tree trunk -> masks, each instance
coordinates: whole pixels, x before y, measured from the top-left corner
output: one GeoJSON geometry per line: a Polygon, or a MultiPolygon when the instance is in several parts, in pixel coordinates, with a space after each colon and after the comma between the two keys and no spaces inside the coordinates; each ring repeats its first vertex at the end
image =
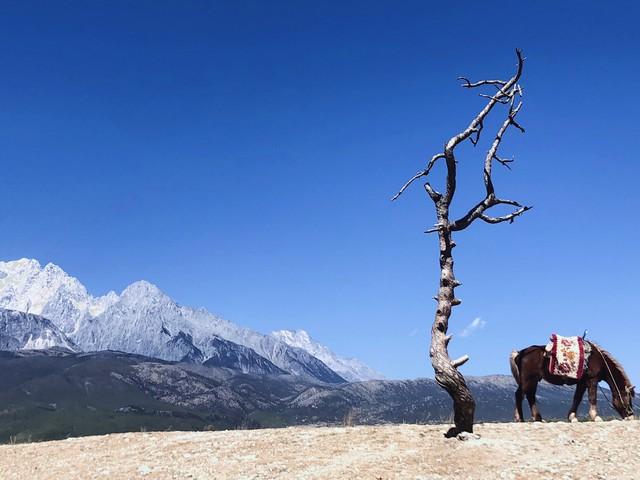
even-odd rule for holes
{"type": "Polygon", "coordinates": [[[447,432],[447,436],[454,436],[464,431],[472,433],[475,408],[475,402],[463,377],[456,368],[468,360],[466,356],[454,362],[449,358],[447,345],[451,337],[447,336],[448,324],[452,309],[461,302],[455,298],[454,289],[461,284],[454,277],[452,251],[455,245],[446,219],[441,217],[440,222],[443,226],[439,233],[440,257],[440,285],[437,298],[438,304],[434,322],[432,328],[430,355],[437,383],[446,390],[453,400],[455,426],[447,432]]]}

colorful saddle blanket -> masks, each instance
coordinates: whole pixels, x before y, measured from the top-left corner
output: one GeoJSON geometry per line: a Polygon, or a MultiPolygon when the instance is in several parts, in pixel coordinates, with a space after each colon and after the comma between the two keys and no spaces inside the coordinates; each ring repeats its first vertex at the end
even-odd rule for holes
{"type": "Polygon", "coordinates": [[[550,374],[576,379],[580,379],[586,369],[588,357],[590,353],[590,344],[579,337],[564,337],[556,334],[552,334],[546,348],[550,355],[549,370],[550,374]]]}

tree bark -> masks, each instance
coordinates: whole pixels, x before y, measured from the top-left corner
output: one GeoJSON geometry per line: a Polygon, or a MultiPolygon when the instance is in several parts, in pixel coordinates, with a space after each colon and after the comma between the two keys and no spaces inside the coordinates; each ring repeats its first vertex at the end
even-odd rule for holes
{"type": "Polygon", "coordinates": [[[454,426],[447,432],[446,436],[454,436],[464,431],[472,433],[475,409],[475,402],[462,374],[456,368],[468,360],[466,356],[455,362],[450,359],[448,352],[448,344],[451,337],[447,336],[448,326],[453,307],[459,304],[460,300],[455,298],[455,288],[460,285],[454,274],[453,249],[455,245],[448,222],[448,205],[438,204],[438,220],[442,226],[439,231],[440,284],[437,299],[437,308],[431,334],[430,356],[437,383],[450,395],[453,401],[454,413],[454,426]]]}

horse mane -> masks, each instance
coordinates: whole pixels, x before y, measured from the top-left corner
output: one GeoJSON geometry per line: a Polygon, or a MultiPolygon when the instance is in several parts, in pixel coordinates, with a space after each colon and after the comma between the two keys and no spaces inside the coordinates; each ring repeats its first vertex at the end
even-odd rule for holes
{"type": "Polygon", "coordinates": [[[613,357],[611,353],[601,347],[593,341],[589,341],[602,355],[605,359],[606,362],[616,368],[619,374],[622,376],[625,383],[625,387],[630,387],[633,385],[630,380],[626,372],[618,360],[613,357]]]}
{"type": "Polygon", "coordinates": [[[540,350],[544,350],[545,346],[541,345],[532,345],[530,346],[525,348],[517,352],[520,357],[524,356],[533,351],[540,350]]]}

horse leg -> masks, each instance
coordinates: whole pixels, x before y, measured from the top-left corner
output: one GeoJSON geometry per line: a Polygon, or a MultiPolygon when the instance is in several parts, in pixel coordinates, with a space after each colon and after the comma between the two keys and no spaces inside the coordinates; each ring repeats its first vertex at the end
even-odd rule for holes
{"type": "Polygon", "coordinates": [[[587,386],[586,382],[581,382],[577,384],[575,394],[574,392],[573,402],[569,412],[568,417],[569,421],[573,423],[578,421],[577,414],[577,410],[581,402],[584,395],[585,389],[586,391],[587,386]]]}
{"type": "Polygon", "coordinates": [[[522,387],[518,385],[518,388],[515,394],[516,407],[515,416],[515,421],[518,422],[522,422],[524,421],[523,410],[522,411],[523,396],[522,387]]]}
{"type": "Polygon", "coordinates": [[[594,379],[590,381],[588,388],[588,394],[590,406],[589,411],[589,415],[592,421],[602,421],[601,417],[598,416],[597,411],[597,388],[598,380],[594,379]]]}
{"type": "Polygon", "coordinates": [[[542,421],[542,418],[536,404],[536,399],[537,381],[531,386],[529,387],[525,393],[531,410],[532,419],[535,421],[542,421]]]}

